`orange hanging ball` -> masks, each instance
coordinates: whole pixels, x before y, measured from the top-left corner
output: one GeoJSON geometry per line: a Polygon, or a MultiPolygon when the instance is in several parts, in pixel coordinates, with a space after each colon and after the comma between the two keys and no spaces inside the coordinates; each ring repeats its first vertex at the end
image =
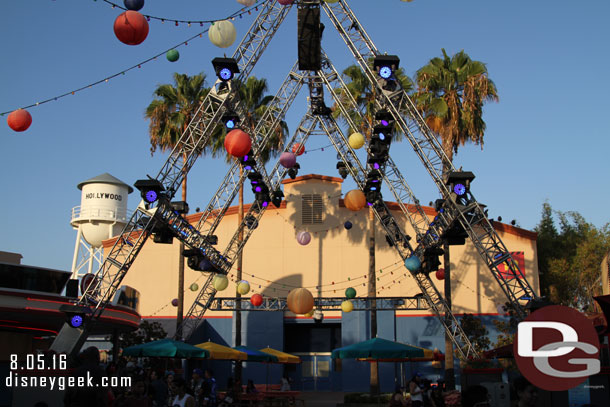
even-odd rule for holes
{"type": "Polygon", "coordinates": [[[11,129],[17,132],[21,132],[27,130],[30,126],[32,122],[32,118],[29,112],[23,109],[19,109],[10,113],[7,118],[7,123],[11,129]]]}
{"type": "Polygon", "coordinates": [[[252,142],[249,135],[241,130],[237,129],[231,131],[226,135],[224,143],[225,148],[227,152],[231,155],[235,157],[243,157],[250,151],[252,142]]]}
{"type": "Polygon", "coordinates": [[[287,305],[290,310],[295,314],[306,314],[312,310],[314,306],[314,300],[313,296],[310,291],[304,288],[297,288],[290,291],[287,298],[287,305]]]}
{"type": "Polygon", "coordinates": [[[145,17],[137,11],[127,10],[116,18],[114,25],[114,31],[117,38],[122,42],[128,45],[137,45],[143,42],[146,38],[149,32],[149,26],[145,17]]]}
{"type": "Polygon", "coordinates": [[[359,190],[350,190],[346,195],[344,199],[344,203],[347,208],[352,211],[358,211],[365,207],[366,203],[366,198],[363,192],[359,190]]]}

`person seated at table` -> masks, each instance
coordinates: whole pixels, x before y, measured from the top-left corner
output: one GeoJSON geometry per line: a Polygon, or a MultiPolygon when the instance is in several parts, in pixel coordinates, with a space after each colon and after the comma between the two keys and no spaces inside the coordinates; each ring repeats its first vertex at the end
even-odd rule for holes
{"type": "Polygon", "coordinates": [[[249,379],[247,383],[246,390],[246,394],[257,394],[258,392],[253,382],[253,380],[249,379]]]}
{"type": "Polygon", "coordinates": [[[284,375],[281,380],[281,386],[280,391],[289,391],[291,390],[289,380],[287,376],[288,375],[284,375]]]}

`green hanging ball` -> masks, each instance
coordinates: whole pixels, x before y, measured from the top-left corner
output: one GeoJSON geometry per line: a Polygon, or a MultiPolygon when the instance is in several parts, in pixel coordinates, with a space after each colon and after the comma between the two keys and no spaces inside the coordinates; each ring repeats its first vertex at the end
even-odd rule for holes
{"type": "Polygon", "coordinates": [[[173,48],[166,53],[166,57],[168,61],[172,62],[176,62],[179,58],[179,52],[173,48]]]}
{"type": "Polygon", "coordinates": [[[199,288],[198,284],[194,283],[193,282],[190,286],[190,290],[193,291],[193,292],[198,290],[199,288]]]}
{"type": "Polygon", "coordinates": [[[345,296],[349,299],[351,299],[355,298],[356,294],[356,290],[354,288],[350,287],[348,288],[347,288],[345,292],[345,296]]]}

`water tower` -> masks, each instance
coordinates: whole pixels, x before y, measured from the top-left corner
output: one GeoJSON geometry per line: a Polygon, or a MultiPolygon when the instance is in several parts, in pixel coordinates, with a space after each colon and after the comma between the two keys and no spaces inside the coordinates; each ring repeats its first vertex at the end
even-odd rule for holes
{"type": "Polygon", "coordinates": [[[81,199],[81,205],[72,208],[71,223],[72,227],[78,230],[72,266],[72,279],[76,279],[87,273],[97,272],[103,262],[102,245],[103,240],[119,235],[128,221],[127,204],[128,194],[132,192],[133,188],[108,173],[105,173],[77,184],[78,189],[82,190],[81,199]]]}

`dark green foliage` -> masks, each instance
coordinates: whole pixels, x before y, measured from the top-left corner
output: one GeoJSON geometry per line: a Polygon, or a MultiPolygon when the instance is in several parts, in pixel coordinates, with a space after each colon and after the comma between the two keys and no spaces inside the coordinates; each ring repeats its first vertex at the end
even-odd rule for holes
{"type": "Polygon", "coordinates": [[[489,333],[479,318],[475,317],[471,314],[465,314],[460,321],[460,324],[464,332],[468,337],[477,352],[480,353],[490,348],[490,340],[488,336],[489,333]]]}
{"type": "Polygon", "coordinates": [[[167,334],[159,322],[150,322],[146,320],[143,320],[140,325],[139,329],[131,332],[122,334],[119,338],[119,347],[124,348],[135,345],[151,342],[157,340],[166,338],[167,334]]]}

